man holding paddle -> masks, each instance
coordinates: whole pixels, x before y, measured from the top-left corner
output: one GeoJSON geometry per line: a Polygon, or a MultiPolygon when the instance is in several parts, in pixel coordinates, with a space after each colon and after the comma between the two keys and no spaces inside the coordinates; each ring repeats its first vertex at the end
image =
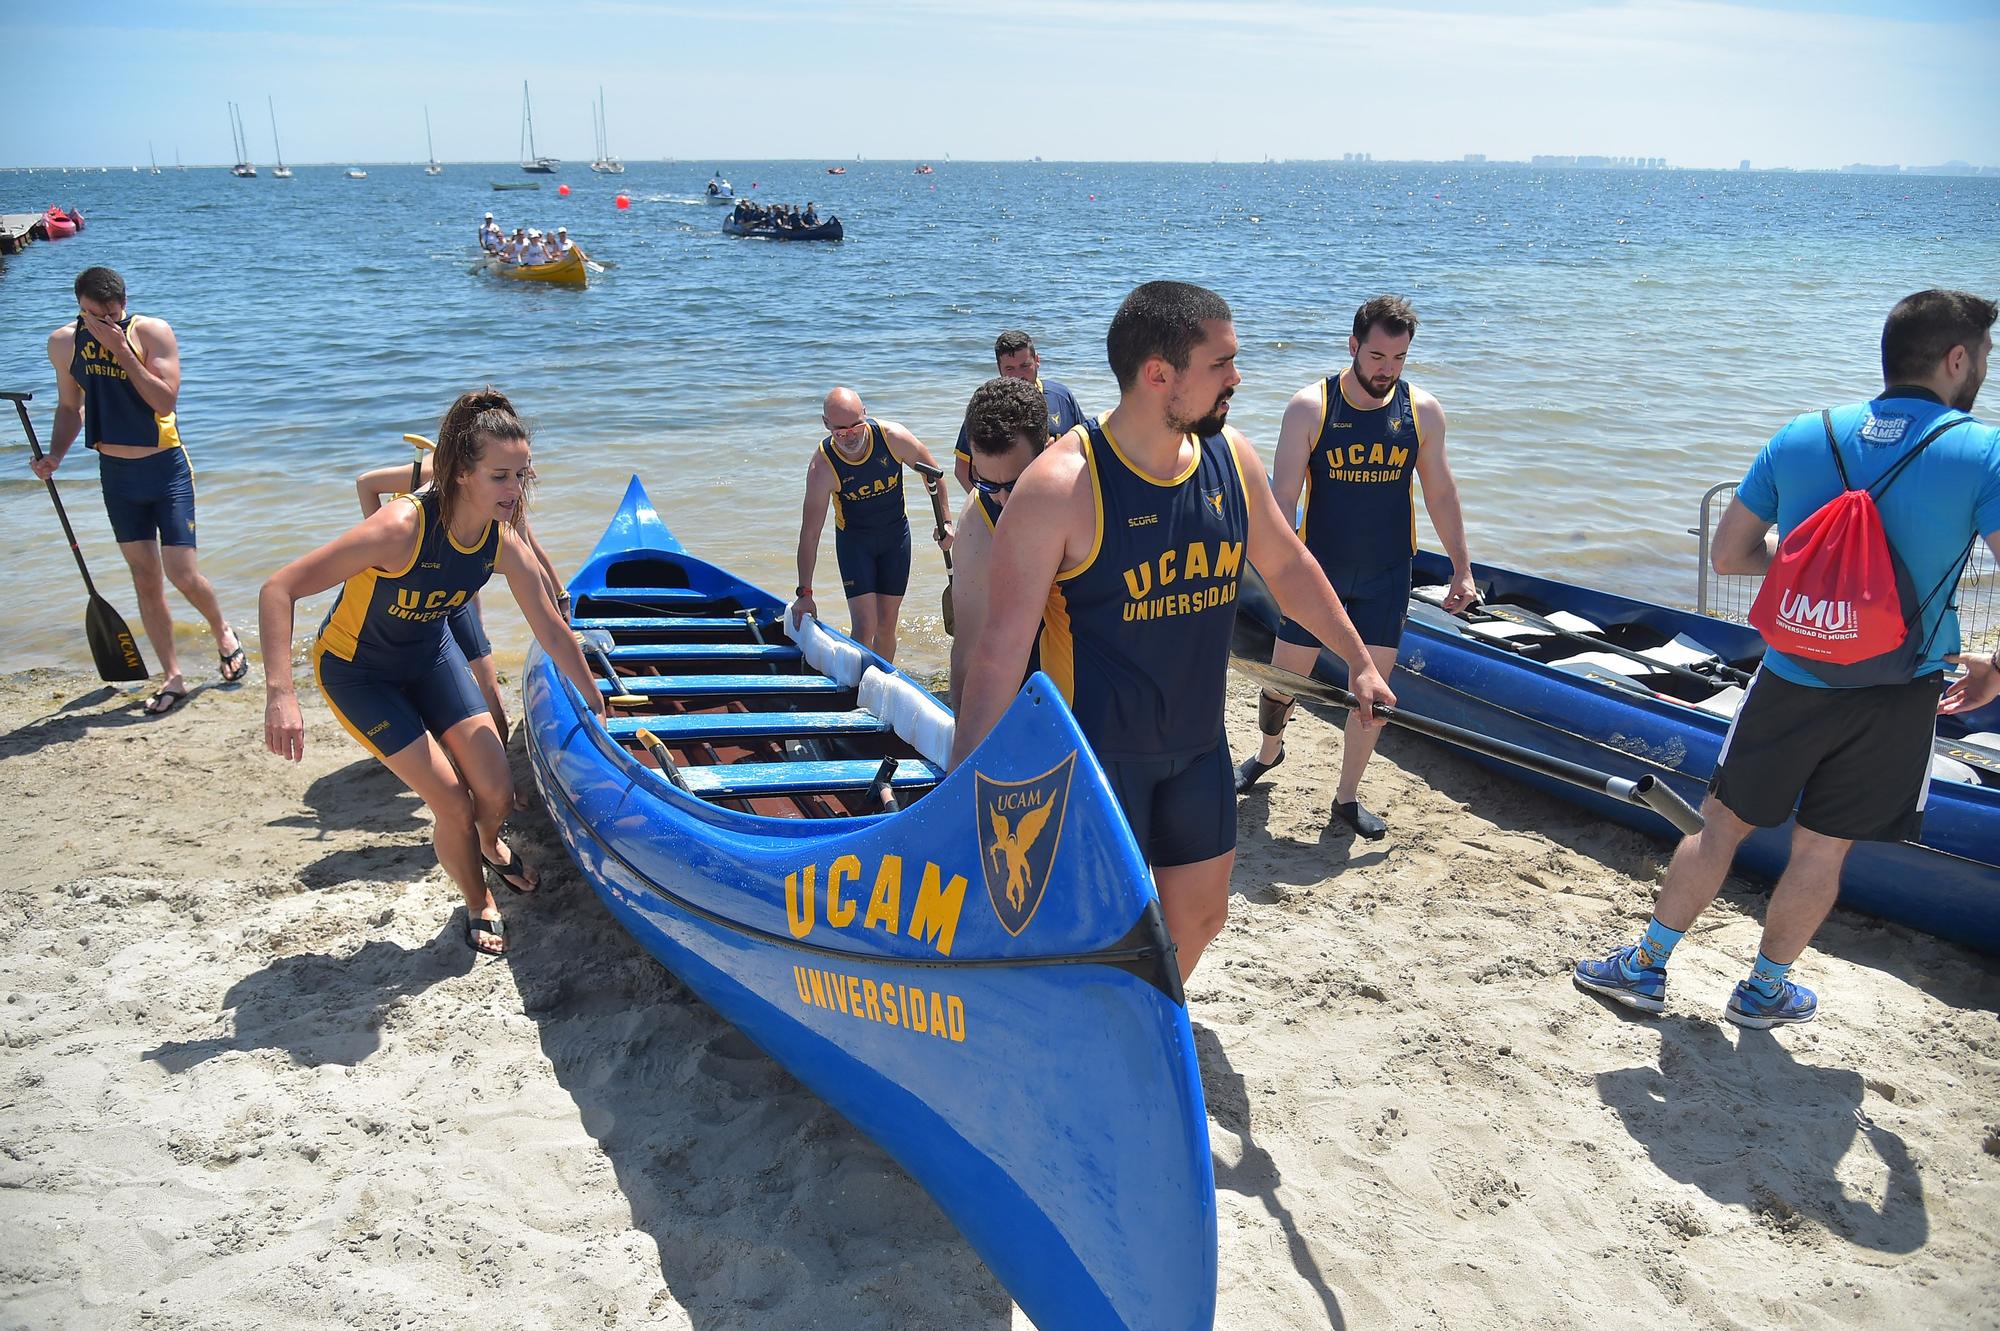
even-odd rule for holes
{"type": "MultiPolygon", "coordinates": [[[[936,463],[926,445],[900,423],[868,417],[857,392],[837,386],[823,400],[822,421],[828,432],[814,450],[809,465],[797,556],[798,584],[794,593],[794,625],[806,614],[818,614],[812,581],[828,505],[834,512],[836,554],[851,617],[851,636],[862,646],[893,664],[901,602],[907,590],[911,561],[911,544],[902,479],[905,465],[920,467],[935,500],[941,492],[936,463]]],[[[948,552],[952,537],[948,499],[940,507],[936,540],[948,552]]]]}
{"type": "Polygon", "coordinates": [[[93,267],[82,272],[74,283],[80,317],[50,334],[46,350],[57,375],[58,399],[49,453],[30,464],[38,478],[50,480],[81,430],[87,447],[98,450],[101,483],[110,526],[131,571],[145,632],[166,677],[143,707],[148,716],[166,715],[190,693],[180,667],[162,573],[206,620],[216,640],[223,682],[242,681],[249,669],[242,644],[223,616],[213,588],[197,566],[193,479],[175,417],[181,376],[176,339],[166,320],[127,314],[124,279],[111,268],[93,267]]]}
{"type": "Polygon", "coordinates": [[[1702,811],[1705,827],[1679,843],[1647,929],[1635,944],[1574,966],[1575,985],[1642,1012],[1657,1013],[1665,1007],[1666,965],[1675,945],[1717,895],[1739,845],[1757,827],[1778,827],[1796,815],[1788,862],[1769,899],[1758,957],[1730,998],[1724,1015],[1739,1026],[1761,1029],[1813,1020],[1817,995],[1787,977],[1838,897],[1842,866],[1854,842],[1913,840],[1919,837],[1928,794],[1937,714],[1970,712],[2000,695],[2000,655],[1962,653],[1952,593],[1976,537],[2000,554],[2000,431],[1970,418],[1991,351],[1996,302],[1958,291],[1928,290],[1905,298],[1890,312],[1881,339],[1884,392],[1869,401],[1798,416],[1778,431],[1754,460],[1716,530],[1710,558],[1718,575],[1766,575],[1752,618],[1768,641],[1765,656],[1730,726],[1702,811]],[[1805,612],[1793,600],[1774,621],[1761,616],[1767,599],[1814,562],[1814,534],[1827,531],[1826,516],[1865,505],[1872,534],[1847,542],[1841,563],[1856,576],[1805,612]],[[1897,605],[1883,649],[1842,661],[1831,644],[1840,635],[1859,640],[1861,616],[1879,598],[1897,605]],[[1868,596],[1864,574],[1897,565],[1889,597],[1868,596]],[[1788,633],[1789,615],[1812,619],[1811,636],[1788,633]],[[1784,539],[1775,561],[1766,537],[1774,521],[1784,539]],[[1963,665],[1964,676],[1946,688],[1945,668],[1963,665]]]}
{"type": "Polygon", "coordinates": [[[1284,609],[1343,655],[1363,724],[1377,724],[1373,706],[1395,700],[1323,575],[1274,499],[1255,446],[1224,424],[1239,375],[1231,307],[1215,292],[1181,282],[1150,282],[1133,290],[1107,332],[1108,360],[1121,388],[1118,408],[1056,441],[1021,474],[996,533],[989,567],[990,619],[967,674],[952,754],[954,765],[970,756],[1018,694],[1032,647],[1064,696],[1103,767],[1153,876],[1184,979],[1226,921],[1237,827],[1222,709],[1242,560],[1254,562],[1284,609]]]}
{"type": "MultiPolygon", "coordinates": [[[[1339,596],[1378,671],[1386,677],[1394,666],[1407,614],[1415,540],[1410,481],[1420,477],[1427,511],[1454,569],[1443,607],[1456,613],[1477,600],[1456,486],[1445,455],[1445,417],[1437,398],[1401,378],[1418,317],[1404,298],[1385,295],[1369,300],[1357,310],[1348,342],[1352,365],[1297,392],[1283,414],[1272,482],[1281,511],[1296,512],[1302,487],[1306,498],[1298,532],[1339,596]]],[[[1372,841],[1387,834],[1384,820],[1358,802],[1359,783],[1380,733],[1349,715],[1333,812],[1353,832],[1372,841]]],[[[1258,703],[1261,749],[1236,768],[1236,789],[1240,795],[1285,758],[1282,736],[1295,700],[1265,688],[1258,703]]],[[[1279,626],[1272,664],[1298,675],[1309,676],[1323,644],[1289,617],[1279,626]]]]}

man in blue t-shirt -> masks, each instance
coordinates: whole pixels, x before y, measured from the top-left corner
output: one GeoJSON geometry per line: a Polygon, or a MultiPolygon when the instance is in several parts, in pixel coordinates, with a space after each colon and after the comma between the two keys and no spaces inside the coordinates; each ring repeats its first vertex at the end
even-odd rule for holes
{"type": "Polygon", "coordinates": [[[1975,710],[2000,694],[2000,655],[1962,655],[1952,592],[1976,537],[2000,554],[2000,431],[1968,418],[1986,373],[1997,304],[1963,292],[1932,289],[1904,298],[1890,313],[1882,337],[1884,393],[1870,401],[1831,410],[1830,427],[1819,412],[1799,416],[1777,432],[1751,465],[1715,533],[1711,560],[1717,574],[1761,575],[1774,557],[1767,533],[1775,521],[1781,539],[1843,490],[1834,447],[1853,486],[1872,487],[1907,457],[1915,456],[1876,498],[1889,545],[1907,569],[1917,604],[1904,607],[1920,654],[1908,681],[1854,685],[1823,666],[1768,649],[1727,736],[1702,812],[1707,826],[1677,848],[1648,929],[1636,944],[1575,966],[1575,984],[1644,1012],[1663,1010],[1668,955],[1720,889],[1738,847],[1754,828],[1779,826],[1797,812],[1788,864],[1770,897],[1758,959],[1732,995],[1725,1015],[1739,1025],[1760,1029],[1812,1020],[1817,996],[1786,976],[1836,901],[1842,864],[1854,840],[1913,840],[1921,833],[1937,714],[1975,710]],[[1946,689],[1945,668],[1954,663],[1966,672],[1946,689]]]}
{"type": "MultiPolygon", "coordinates": [[[[1084,421],[1084,413],[1070,389],[1058,381],[1041,378],[1039,357],[1029,333],[1011,329],[999,335],[993,347],[998,376],[1030,382],[1043,393],[1047,405],[1049,437],[1058,439],[1084,421]]],[[[966,426],[962,422],[955,446],[955,475],[962,491],[970,491],[972,453],[966,426]]]]}

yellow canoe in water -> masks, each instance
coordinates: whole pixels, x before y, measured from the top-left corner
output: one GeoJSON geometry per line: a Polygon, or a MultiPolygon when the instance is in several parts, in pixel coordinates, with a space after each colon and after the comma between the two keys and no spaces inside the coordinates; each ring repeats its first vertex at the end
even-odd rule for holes
{"type": "Polygon", "coordinates": [[[585,288],[589,279],[585,261],[587,257],[579,247],[574,247],[561,259],[553,262],[534,265],[513,264],[490,255],[485,261],[486,270],[493,275],[514,280],[550,283],[585,288]]]}

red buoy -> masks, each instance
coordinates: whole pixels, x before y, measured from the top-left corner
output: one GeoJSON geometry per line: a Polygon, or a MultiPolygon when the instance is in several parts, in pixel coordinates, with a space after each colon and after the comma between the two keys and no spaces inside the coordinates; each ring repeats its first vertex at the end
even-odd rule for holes
{"type": "Polygon", "coordinates": [[[558,192],[559,196],[566,197],[570,194],[570,188],[566,183],[559,186],[558,192]]]}
{"type": "Polygon", "coordinates": [[[618,209],[623,210],[628,209],[630,205],[630,197],[621,193],[615,197],[615,204],[618,209]]]}

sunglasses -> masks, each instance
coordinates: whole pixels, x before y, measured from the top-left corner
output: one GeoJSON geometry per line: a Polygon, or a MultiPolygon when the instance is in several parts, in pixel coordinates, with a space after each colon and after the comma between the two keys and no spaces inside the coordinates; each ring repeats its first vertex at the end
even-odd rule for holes
{"type": "Polygon", "coordinates": [[[867,423],[866,418],[845,424],[836,424],[828,420],[823,415],[822,424],[831,432],[837,434],[850,434],[863,428],[867,423]]]}
{"type": "Polygon", "coordinates": [[[987,480],[974,471],[969,471],[969,478],[974,489],[983,495],[996,496],[1010,493],[1016,486],[1018,479],[1005,482],[996,482],[987,480]]]}

